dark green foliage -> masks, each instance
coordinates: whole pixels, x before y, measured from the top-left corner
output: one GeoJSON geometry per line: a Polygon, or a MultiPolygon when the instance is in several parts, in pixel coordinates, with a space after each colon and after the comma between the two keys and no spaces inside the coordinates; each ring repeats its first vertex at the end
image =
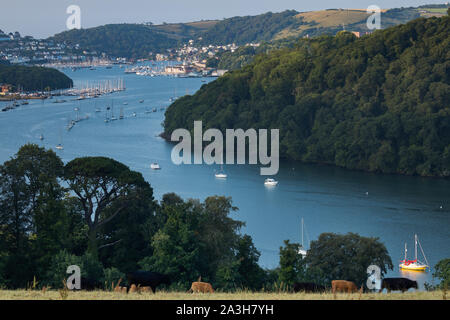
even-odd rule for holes
{"type": "Polygon", "coordinates": [[[16,65],[8,65],[0,63],[0,83],[5,83],[13,85],[15,89],[20,88],[25,91],[42,91],[49,87],[52,90],[69,88],[73,86],[73,81],[63,73],[55,69],[40,67],[32,67],[16,65]]]}
{"type": "MultiPolygon", "coordinates": [[[[71,275],[67,273],[67,266],[76,265],[80,267],[81,277],[97,280],[100,284],[104,282],[104,274],[103,267],[97,259],[88,253],[87,253],[82,256],[77,256],[66,251],[65,249],[56,254],[51,258],[49,266],[44,277],[40,282],[45,283],[45,285],[54,288],[62,288],[64,281],[71,275]]],[[[107,272],[107,276],[111,277],[111,272],[107,272]]]]}
{"type": "Polygon", "coordinates": [[[167,109],[164,123],[165,137],[178,128],[192,129],[194,120],[202,120],[205,128],[217,128],[223,130],[227,128],[280,128],[280,157],[308,162],[332,164],[351,169],[413,175],[450,177],[450,87],[448,54],[450,46],[450,17],[418,19],[407,24],[376,32],[372,35],[358,39],[349,33],[343,32],[334,37],[322,37],[311,40],[301,40],[295,49],[282,49],[267,55],[258,55],[252,64],[227,74],[215,81],[203,86],[195,95],[180,98],[167,109]]]}
{"type": "Polygon", "coordinates": [[[2,273],[6,286],[19,285],[25,286],[28,281],[32,280],[33,275],[41,271],[48,263],[48,258],[57,252],[67,244],[64,232],[67,232],[70,218],[66,215],[61,205],[62,189],[59,184],[59,179],[62,175],[63,164],[53,151],[47,151],[35,145],[24,145],[12,159],[0,166],[0,255],[4,256],[2,273]],[[35,258],[41,263],[31,263],[35,258]],[[18,264],[22,268],[17,268],[18,264]]]}
{"type": "MultiPolygon", "coordinates": [[[[130,213],[134,206],[140,201],[144,203],[147,210],[152,207],[153,196],[151,187],[144,179],[140,173],[131,170],[123,164],[115,160],[103,157],[85,157],[75,159],[69,162],[64,169],[64,177],[70,189],[78,199],[83,210],[83,216],[88,228],[88,233],[89,243],[88,250],[94,256],[98,256],[98,250],[124,240],[124,238],[113,241],[116,237],[112,234],[107,235],[112,231],[107,229],[109,224],[119,215],[125,216],[125,211],[130,210],[126,216],[129,221],[122,221],[122,223],[130,222],[134,226],[137,224],[145,222],[145,217],[146,213],[141,213],[141,217],[131,216],[139,212],[134,212],[130,213]],[[101,228],[105,228],[106,233],[109,243],[101,243],[98,236],[101,228]]],[[[128,236],[124,243],[126,245],[133,241],[128,236]]],[[[115,229],[115,232],[120,234],[120,230],[115,229]]]]}
{"type": "Polygon", "coordinates": [[[353,233],[349,233],[345,235],[341,235],[330,233],[324,233],[319,236],[318,240],[311,242],[310,249],[305,259],[308,269],[312,269],[310,276],[314,274],[318,275],[322,283],[330,284],[332,280],[346,280],[355,282],[358,287],[365,285],[367,278],[367,269],[371,264],[380,267],[382,275],[386,273],[389,269],[393,270],[393,265],[386,248],[377,238],[371,238],[363,237],[353,233]]]}
{"type": "Polygon", "coordinates": [[[73,45],[79,44],[81,48],[97,52],[97,54],[105,53],[110,56],[132,58],[148,58],[151,53],[161,52],[168,48],[176,47],[178,40],[172,36],[161,32],[155,27],[137,24],[110,24],[93,28],[79,30],[75,29],[57,34],[49,39],[58,42],[63,42],[73,45]]]}
{"type": "Polygon", "coordinates": [[[294,10],[288,10],[278,13],[274,13],[270,12],[255,16],[235,17],[223,20],[201,35],[205,44],[227,44],[234,43],[241,45],[252,42],[256,42],[272,40],[277,33],[287,27],[291,27],[293,28],[301,24],[294,16],[299,13],[294,10]]]}
{"type": "Polygon", "coordinates": [[[255,265],[259,258],[259,254],[253,246],[250,237],[246,236],[242,238],[237,233],[244,223],[234,220],[228,216],[238,208],[232,206],[230,198],[220,197],[208,197],[202,204],[197,200],[184,201],[174,194],[166,194],[161,204],[161,214],[164,223],[160,230],[153,236],[151,243],[153,250],[153,255],[143,259],[140,263],[143,269],[168,274],[175,286],[184,288],[189,287],[191,282],[201,276],[204,281],[217,282],[221,287],[233,288],[244,286],[254,286],[258,283],[253,279],[242,280],[245,276],[242,272],[250,270],[259,271],[255,265]]]}
{"type": "Polygon", "coordinates": [[[450,258],[448,258],[439,261],[434,268],[433,277],[439,279],[440,281],[439,288],[444,289],[448,290],[448,288],[450,284],[450,258]]]}
{"type": "Polygon", "coordinates": [[[278,277],[279,282],[291,287],[294,283],[304,278],[305,269],[305,265],[299,252],[301,245],[296,243],[290,243],[289,240],[284,240],[284,247],[280,247],[280,260],[279,279],[278,277]]]}

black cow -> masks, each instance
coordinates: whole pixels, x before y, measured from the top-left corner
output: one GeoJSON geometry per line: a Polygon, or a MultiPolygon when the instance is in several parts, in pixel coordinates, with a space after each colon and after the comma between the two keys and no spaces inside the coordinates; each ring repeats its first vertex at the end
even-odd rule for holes
{"type": "Polygon", "coordinates": [[[128,289],[133,283],[137,286],[146,287],[150,287],[153,293],[155,293],[157,287],[161,284],[165,284],[170,285],[170,280],[168,276],[163,274],[147,271],[137,271],[132,273],[127,274],[128,284],[128,289]]]}
{"type": "Polygon", "coordinates": [[[404,292],[411,288],[419,289],[418,288],[418,286],[417,281],[415,281],[405,278],[384,278],[381,287],[380,292],[384,289],[386,288],[388,292],[393,291],[400,291],[404,292]]]}
{"type": "Polygon", "coordinates": [[[293,289],[296,293],[301,291],[308,292],[323,292],[327,289],[323,286],[318,284],[306,282],[300,282],[302,283],[297,282],[293,284],[293,289]]]}
{"type": "Polygon", "coordinates": [[[94,279],[82,277],[80,279],[80,284],[81,290],[92,291],[96,290],[97,289],[101,289],[102,287],[102,283],[94,279]]]}

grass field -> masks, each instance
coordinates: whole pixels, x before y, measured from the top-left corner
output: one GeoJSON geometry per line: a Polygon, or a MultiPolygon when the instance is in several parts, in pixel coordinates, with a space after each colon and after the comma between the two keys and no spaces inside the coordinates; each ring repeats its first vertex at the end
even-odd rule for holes
{"type": "Polygon", "coordinates": [[[171,292],[159,291],[155,294],[149,293],[132,293],[128,294],[105,291],[95,291],[89,292],[85,291],[75,292],[66,292],[67,296],[65,296],[64,291],[50,290],[45,292],[37,290],[0,290],[0,300],[100,300],[441,300],[446,299],[443,291],[421,292],[391,293],[369,293],[361,294],[357,293],[351,294],[336,294],[336,298],[332,293],[315,294],[295,293],[297,294],[285,293],[244,292],[232,293],[192,294],[181,292],[171,292]]]}

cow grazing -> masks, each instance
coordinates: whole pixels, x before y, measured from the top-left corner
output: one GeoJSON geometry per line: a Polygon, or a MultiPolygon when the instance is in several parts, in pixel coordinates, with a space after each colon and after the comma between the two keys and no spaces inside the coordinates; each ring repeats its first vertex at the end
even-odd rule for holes
{"type": "Polygon", "coordinates": [[[119,293],[127,293],[127,287],[116,286],[114,289],[114,292],[119,293]]]}
{"type": "Polygon", "coordinates": [[[211,284],[210,283],[202,282],[193,282],[190,289],[189,288],[188,292],[195,293],[214,293],[214,291],[211,284]]]}
{"type": "Polygon", "coordinates": [[[129,293],[134,293],[138,291],[138,289],[136,285],[134,284],[133,284],[130,286],[129,293]]]}
{"type": "Polygon", "coordinates": [[[293,289],[295,293],[300,292],[323,292],[327,289],[323,286],[318,284],[306,282],[297,282],[293,284],[293,289]]]}
{"type": "Polygon", "coordinates": [[[354,282],[343,280],[332,280],[332,293],[334,294],[337,292],[345,292],[350,293],[357,292],[358,290],[356,285],[354,282]]]}
{"type": "Polygon", "coordinates": [[[409,290],[411,288],[419,289],[418,288],[418,286],[417,281],[414,281],[407,278],[384,278],[381,286],[380,293],[383,289],[387,289],[388,293],[392,291],[402,291],[402,293],[409,290]]]}
{"type": "Polygon", "coordinates": [[[143,286],[145,287],[141,287],[139,288],[139,292],[143,293],[144,292],[150,292],[151,290],[152,289],[148,286],[143,286]]]}
{"type": "Polygon", "coordinates": [[[133,285],[143,287],[150,287],[153,293],[155,293],[156,289],[159,285],[163,284],[170,285],[170,278],[166,275],[154,272],[146,271],[136,271],[127,275],[128,283],[129,287],[133,285]]]}

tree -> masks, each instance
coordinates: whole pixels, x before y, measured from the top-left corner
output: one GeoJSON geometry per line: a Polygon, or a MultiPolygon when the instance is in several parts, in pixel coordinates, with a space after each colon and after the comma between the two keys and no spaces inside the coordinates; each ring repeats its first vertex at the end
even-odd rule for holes
{"type": "Polygon", "coordinates": [[[59,184],[59,178],[62,174],[63,163],[53,151],[48,151],[36,145],[29,144],[20,148],[15,157],[0,166],[0,235],[6,256],[4,267],[4,275],[12,286],[24,286],[31,276],[39,271],[39,263],[32,263],[35,259],[45,263],[48,255],[58,251],[63,245],[63,238],[54,225],[59,221],[63,223],[58,226],[62,227],[64,223],[62,219],[64,212],[61,203],[63,191],[59,184]],[[21,264],[21,268],[16,267],[21,264]]]}
{"type": "MultiPolygon", "coordinates": [[[[173,282],[184,288],[201,276],[203,280],[215,283],[218,278],[219,285],[229,285],[229,288],[234,288],[240,285],[238,281],[240,264],[236,257],[240,238],[238,232],[243,223],[232,219],[229,214],[238,208],[233,207],[230,198],[216,196],[208,198],[202,203],[197,200],[184,201],[175,194],[165,194],[160,206],[159,221],[163,221],[163,225],[153,237],[151,243],[153,254],[143,259],[140,264],[144,269],[168,274],[173,282]]],[[[247,237],[240,251],[242,260],[253,259],[255,252],[251,247],[247,253],[243,248],[248,242],[247,237]]]]}
{"type": "Polygon", "coordinates": [[[367,276],[367,268],[371,265],[375,265],[379,267],[382,275],[386,273],[388,269],[393,269],[392,261],[385,246],[375,238],[363,237],[354,233],[349,233],[345,235],[340,235],[332,233],[324,233],[319,236],[318,240],[311,242],[310,249],[305,260],[308,269],[311,268],[323,276],[323,282],[328,284],[333,280],[347,280],[355,282],[359,286],[366,283],[367,276]]]}
{"type": "Polygon", "coordinates": [[[151,244],[153,251],[152,255],[144,258],[139,263],[144,270],[154,271],[166,274],[170,277],[172,283],[184,288],[200,276],[204,279],[208,279],[209,277],[205,270],[208,262],[207,257],[201,257],[201,247],[205,245],[200,241],[198,224],[202,209],[200,202],[191,200],[187,202],[180,201],[173,195],[171,196],[165,196],[161,208],[161,214],[165,216],[165,223],[157,233],[152,237],[151,244]]]}
{"type": "Polygon", "coordinates": [[[87,157],[74,159],[65,166],[64,171],[65,181],[69,184],[69,189],[73,192],[80,202],[83,211],[84,219],[88,227],[88,250],[93,256],[98,257],[98,250],[107,246],[111,246],[119,242],[121,239],[105,244],[99,245],[98,237],[99,228],[105,226],[125,210],[132,202],[138,199],[144,194],[149,194],[142,191],[151,189],[150,185],[145,181],[140,173],[131,170],[123,164],[115,160],[103,157],[87,157]]]}
{"type": "Polygon", "coordinates": [[[304,264],[302,260],[302,255],[298,253],[302,245],[295,243],[290,243],[289,240],[284,240],[284,247],[280,247],[280,260],[279,281],[286,285],[291,286],[301,278],[303,277],[304,271],[304,264]]]}
{"type": "Polygon", "coordinates": [[[446,258],[448,259],[443,259],[439,261],[436,265],[434,269],[433,277],[434,277],[440,280],[440,287],[443,289],[447,289],[450,284],[450,258],[446,258]]]}
{"type": "Polygon", "coordinates": [[[253,290],[257,290],[261,289],[264,283],[265,272],[259,265],[258,263],[260,255],[261,255],[254,245],[252,239],[249,235],[243,235],[239,240],[237,248],[236,259],[238,263],[237,266],[237,273],[239,276],[238,282],[242,288],[247,288],[253,290]]]}

